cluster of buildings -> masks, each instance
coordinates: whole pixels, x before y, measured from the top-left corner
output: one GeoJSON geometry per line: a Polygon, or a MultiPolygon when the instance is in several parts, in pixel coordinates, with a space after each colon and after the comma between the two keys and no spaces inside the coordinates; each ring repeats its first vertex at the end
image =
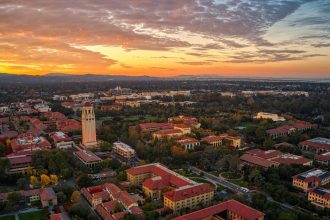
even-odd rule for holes
{"type": "Polygon", "coordinates": [[[81,189],[82,194],[87,200],[91,206],[103,219],[108,220],[124,219],[125,214],[142,215],[143,213],[139,207],[137,201],[136,202],[127,191],[122,191],[119,187],[112,183],[105,183],[105,184],[81,189]],[[123,208],[120,210],[116,210],[118,202],[123,208]]]}
{"type": "Polygon", "coordinates": [[[136,185],[142,186],[143,191],[147,197],[157,200],[163,198],[164,207],[170,209],[174,211],[178,211],[187,208],[194,208],[201,204],[207,205],[213,200],[214,194],[214,188],[210,185],[206,183],[197,183],[177,173],[158,163],[152,163],[154,164],[149,164],[131,168],[126,171],[128,180],[131,184],[136,185]]]}
{"type": "Polygon", "coordinates": [[[193,137],[191,137],[192,129],[200,129],[200,124],[196,117],[189,117],[181,115],[168,118],[168,122],[162,123],[153,122],[149,123],[143,123],[139,125],[141,132],[146,133],[152,133],[153,138],[162,139],[174,139],[177,144],[187,150],[192,150],[203,142],[212,146],[217,147],[227,144],[229,146],[237,148],[241,148],[241,137],[237,136],[231,136],[227,134],[213,135],[205,137],[200,140],[193,137]]]}
{"type": "Polygon", "coordinates": [[[303,132],[315,128],[315,125],[312,124],[307,122],[299,121],[295,121],[297,122],[290,123],[286,125],[282,125],[275,128],[266,130],[266,132],[271,138],[275,139],[281,137],[288,136],[296,132],[303,132]]]}
{"type": "Polygon", "coordinates": [[[292,177],[292,185],[297,188],[300,189],[306,193],[307,195],[308,200],[314,205],[321,208],[330,208],[330,190],[322,187],[323,186],[329,183],[330,183],[330,172],[322,169],[321,169],[316,168],[299,174],[292,177]]]}
{"type": "Polygon", "coordinates": [[[295,155],[288,153],[282,153],[281,151],[277,150],[270,150],[264,151],[260,149],[252,149],[254,150],[249,150],[244,153],[240,158],[240,162],[241,166],[247,165],[252,166],[263,167],[261,168],[267,169],[271,167],[277,167],[282,164],[289,165],[296,164],[298,165],[311,166],[313,161],[302,156],[295,155]]]}
{"type": "Polygon", "coordinates": [[[257,90],[253,91],[249,90],[251,91],[241,91],[241,93],[245,96],[262,95],[273,95],[290,96],[302,96],[309,97],[309,93],[304,91],[290,91],[272,90],[257,90]]]}
{"type": "Polygon", "coordinates": [[[265,214],[259,211],[241,203],[235,200],[231,199],[209,207],[193,212],[175,218],[172,220],[226,220],[224,219],[233,220],[239,219],[246,220],[264,220],[265,214]]]}
{"type": "MultiPolygon", "coordinates": [[[[19,193],[23,198],[25,202],[29,204],[35,202],[40,201],[43,208],[48,207],[50,207],[58,204],[57,196],[56,195],[52,187],[49,187],[45,188],[27,190],[24,190],[13,192],[10,193],[19,193]]],[[[11,194],[9,193],[0,193],[0,201],[4,202],[7,201],[8,197],[11,194]]]]}

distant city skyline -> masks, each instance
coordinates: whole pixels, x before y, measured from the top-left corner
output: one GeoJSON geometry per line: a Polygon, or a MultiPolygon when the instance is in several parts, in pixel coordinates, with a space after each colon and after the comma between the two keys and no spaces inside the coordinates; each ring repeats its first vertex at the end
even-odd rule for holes
{"type": "Polygon", "coordinates": [[[162,77],[168,77],[180,75],[217,75],[227,77],[300,77],[306,78],[319,77],[330,77],[330,0],[288,0],[284,1],[256,0],[168,0],[122,1],[115,0],[105,1],[99,0],[87,1],[59,0],[11,1],[5,0],[0,2],[0,73],[41,75],[54,72],[72,74],[78,74],[144,75],[162,77]]]}

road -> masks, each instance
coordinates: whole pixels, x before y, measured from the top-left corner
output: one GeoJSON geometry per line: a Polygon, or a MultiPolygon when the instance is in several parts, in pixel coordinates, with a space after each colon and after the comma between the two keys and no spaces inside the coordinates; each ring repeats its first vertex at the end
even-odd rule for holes
{"type": "Polygon", "coordinates": [[[238,193],[240,193],[244,194],[249,192],[249,190],[238,185],[228,181],[225,179],[221,177],[218,177],[209,173],[192,166],[189,166],[190,171],[194,173],[200,175],[198,174],[203,173],[203,177],[223,186],[224,187],[234,191],[238,193]]]}
{"type": "MultiPolygon", "coordinates": [[[[210,181],[217,183],[223,186],[224,187],[234,191],[238,193],[245,194],[247,195],[249,199],[253,198],[251,197],[257,192],[249,190],[231,182],[230,182],[222,177],[218,177],[209,173],[192,166],[189,166],[189,170],[194,173],[200,175],[198,174],[203,173],[203,177],[209,180],[210,181]]],[[[296,206],[294,206],[276,201],[270,196],[266,194],[265,195],[267,198],[267,200],[280,206],[284,209],[290,210],[292,211],[298,209],[307,213],[311,212],[303,208],[296,206]]]]}

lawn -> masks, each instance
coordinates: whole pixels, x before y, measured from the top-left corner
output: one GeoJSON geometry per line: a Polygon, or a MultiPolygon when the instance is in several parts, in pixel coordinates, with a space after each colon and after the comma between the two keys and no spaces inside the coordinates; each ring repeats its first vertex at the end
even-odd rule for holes
{"type": "Polygon", "coordinates": [[[6,216],[0,217],[0,220],[15,220],[15,216],[13,215],[8,215],[10,216],[6,216]]]}
{"type": "Polygon", "coordinates": [[[44,211],[45,210],[41,210],[32,212],[24,213],[19,214],[19,219],[22,220],[38,220],[47,219],[46,215],[44,211]]]}
{"type": "Polygon", "coordinates": [[[199,177],[187,177],[194,181],[198,182],[199,183],[209,183],[211,185],[215,186],[215,187],[217,186],[213,183],[203,178],[199,177]]]}

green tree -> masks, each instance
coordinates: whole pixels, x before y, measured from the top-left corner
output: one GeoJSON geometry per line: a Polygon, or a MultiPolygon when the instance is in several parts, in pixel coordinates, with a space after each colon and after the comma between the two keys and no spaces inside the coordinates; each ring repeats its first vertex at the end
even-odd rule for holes
{"type": "Polygon", "coordinates": [[[93,185],[92,181],[88,176],[87,174],[85,174],[78,176],[78,178],[76,180],[79,187],[88,187],[93,185]]]}

